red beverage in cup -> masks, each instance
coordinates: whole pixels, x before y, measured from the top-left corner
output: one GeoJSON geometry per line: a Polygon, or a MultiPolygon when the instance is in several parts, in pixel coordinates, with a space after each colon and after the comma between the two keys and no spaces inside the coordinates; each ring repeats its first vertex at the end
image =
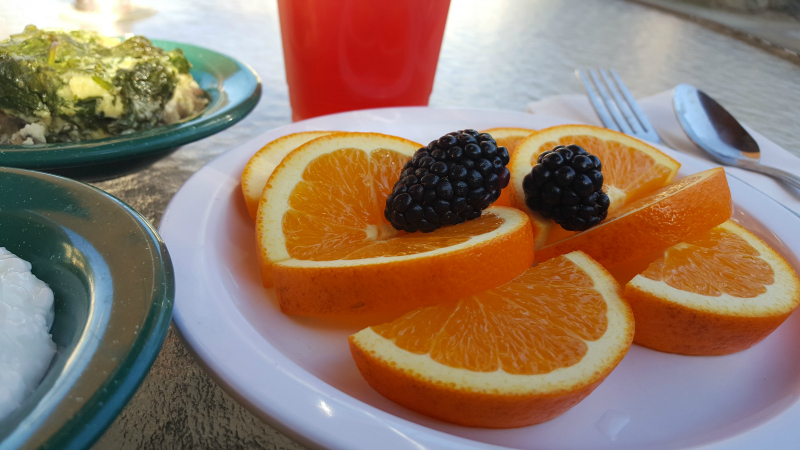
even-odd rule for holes
{"type": "Polygon", "coordinates": [[[427,105],[431,92],[450,0],[278,0],[279,13],[287,80],[294,121],[344,111],[378,107],[427,105]]]}

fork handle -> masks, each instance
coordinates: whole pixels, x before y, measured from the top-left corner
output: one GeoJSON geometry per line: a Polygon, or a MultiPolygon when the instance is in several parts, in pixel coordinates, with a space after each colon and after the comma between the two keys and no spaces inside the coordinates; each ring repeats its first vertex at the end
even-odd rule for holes
{"type": "Polygon", "coordinates": [[[744,160],[738,160],[735,166],[760,173],[779,179],[796,188],[800,189],[800,177],[794,174],[778,168],[763,165],[756,162],[744,160]]]}

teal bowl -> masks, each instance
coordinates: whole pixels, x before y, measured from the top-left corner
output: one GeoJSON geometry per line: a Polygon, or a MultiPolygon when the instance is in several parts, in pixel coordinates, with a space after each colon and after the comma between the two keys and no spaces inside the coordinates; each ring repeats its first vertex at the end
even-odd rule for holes
{"type": "Polygon", "coordinates": [[[32,272],[54,290],[55,316],[51,331],[58,350],[39,386],[15,411],[0,422],[0,450],[23,448],[86,448],[96,441],[130,399],[149,370],[163,343],[170,323],[175,291],[172,264],[164,243],[147,220],[129,206],[103,191],[73,180],[33,171],[0,167],[0,245],[32,264],[32,272]]]}

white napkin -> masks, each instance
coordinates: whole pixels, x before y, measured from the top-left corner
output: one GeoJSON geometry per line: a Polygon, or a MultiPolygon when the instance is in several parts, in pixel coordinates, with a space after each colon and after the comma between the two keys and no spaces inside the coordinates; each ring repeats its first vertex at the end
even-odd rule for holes
{"type": "MultiPolygon", "coordinates": [[[[638,100],[640,105],[667,146],[680,152],[689,154],[717,165],[705,152],[694,144],[683,131],[672,107],[672,89],[638,100]]],[[[603,126],[587,98],[581,95],[560,95],[527,104],[527,112],[560,117],[582,123],[603,126]]],[[[796,214],[800,216],[800,191],[766,175],[726,166],[726,173],[737,178],[769,196],[796,214]]],[[[743,125],[759,145],[761,153],[761,162],[766,165],[777,167],[796,174],[800,174],[800,159],[763,136],[749,127],[743,125]]]]}

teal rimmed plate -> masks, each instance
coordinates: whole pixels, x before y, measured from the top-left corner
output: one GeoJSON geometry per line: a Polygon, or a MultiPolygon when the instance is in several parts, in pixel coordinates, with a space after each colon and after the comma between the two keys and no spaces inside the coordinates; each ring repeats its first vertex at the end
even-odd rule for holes
{"type": "Polygon", "coordinates": [[[42,144],[31,146],[0,146],[0,166],[5,166],[40,170],[86,180],[96,180],[108,178],[130,172],[149,164],[181,145],[201,139],[233,125],[249,114],[259,101],[261,93],[261,84],[258,75],[247,65],[220,53],[193,45],[161,40],[151,40],[154,44],[166,50],[181,48],[193,66],[191,73],[202,89],[210,95],[210,104],[199,116],[184,122],[158,127],[151,130],[101,139],[69,143],[42,144]]]}
{"type": "Polygon", "coordinates": [[[164,341],[170,322],[175,292],[172,263],[164,243],[147,220],[126,204],[106,193],[83,183],[53,175],[19,169],[0,167],[0,245],[32,264],[32,272],[52,288],[55,299],[55,317],[51,332],[58,351],[41,383],[19,408],[0,422],[0,450],[23,448],[86,448],[98,439],[132,396],[149,370],[164,341]]]}

